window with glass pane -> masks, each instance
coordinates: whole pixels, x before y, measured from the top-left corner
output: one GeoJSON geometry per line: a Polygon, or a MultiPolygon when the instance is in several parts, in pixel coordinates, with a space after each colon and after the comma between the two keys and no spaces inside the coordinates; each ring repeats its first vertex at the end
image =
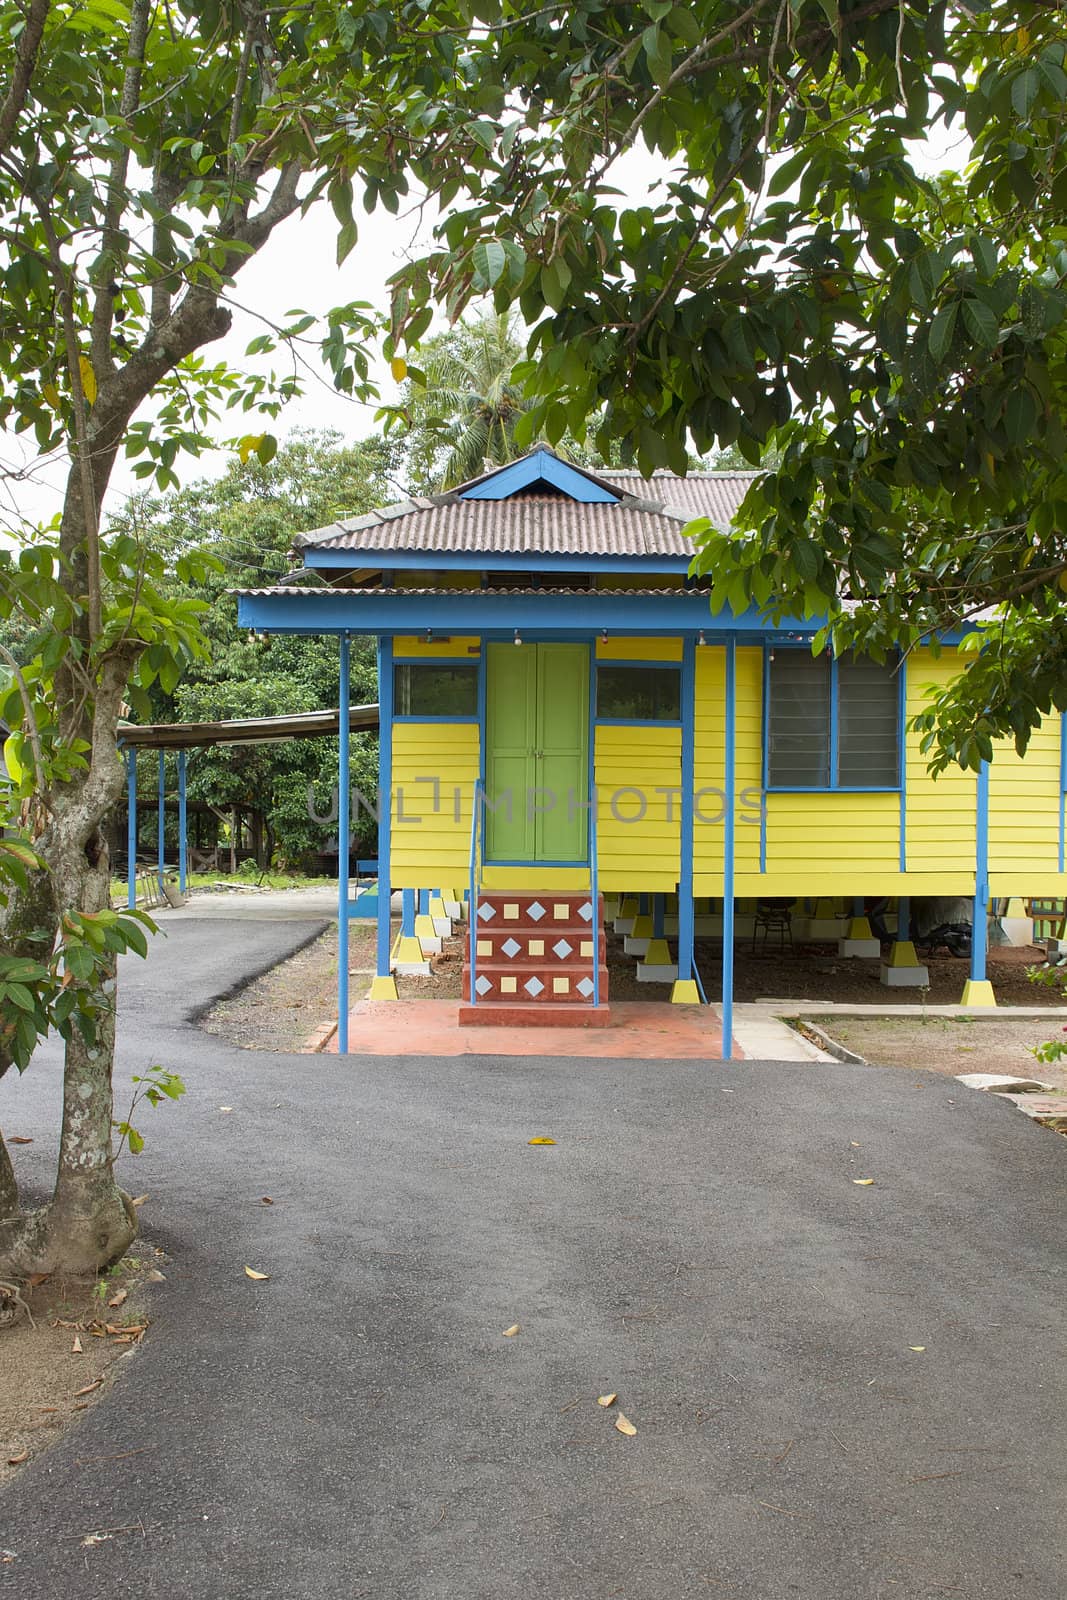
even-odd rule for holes
{"type": "Polygon", "coordinates": [[[394,714],[398,716],[455,717],[476,717],[478,708],[478,667],[474,665],[429,662],[396,664],[394,679],[395,701],[394,714]]]}
{"type": "Polygon", "coordinates": [[[597,669],[597,716],[602,719],[649,721],[680,721],[680,670],[671,668],[599,665],[597,669]]]}
{"type": "Polygon", "coordinates": [[[769,744],[768,783],[773,788],[827,788],[831,785],[830,750],[830,660],[825,654],[815,657],[805,650],[784,649],[773,652],[770,662],[769,744]]]}
{"type": "Polygon", "coordinates": [[[899,685],[893,666],[864,657],[842,656],[838,663],[838,785],[842,787],[893,788],[899,783],[898,729],[899,685]]]}

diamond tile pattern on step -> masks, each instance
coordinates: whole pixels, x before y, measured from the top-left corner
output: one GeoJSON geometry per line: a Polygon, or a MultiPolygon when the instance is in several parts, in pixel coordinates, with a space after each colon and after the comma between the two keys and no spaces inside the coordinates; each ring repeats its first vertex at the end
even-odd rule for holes
{"type": "MultiPolygon", "coordinates": [[[[582,1017],[593,1010],[593,994],[599,988],[599,1008],[594,1012],[597,1023],[608,1020],[608,975],[606,965],[606,937],[602,924],[602,901],[595,905],[587,893],[556,893],[539,896],[513,891],[485,891],[479,898],[479,934],[476,944],[474,1004],[461,1006],[461,1021],[486,1022],[496,1010],[532,1023],[543,1015],[547,1024],[563,1026],[569,1013],[580,1026],[582,1017]],[[593,982],[594,962],[599,968],[599,984],[593,982]],[[552,928],[554,937],[546,936],[545,923],[552,928]]],[[[463,995],[470,1000],[471,976],[468,948],[463,975],[463,995]]]]}

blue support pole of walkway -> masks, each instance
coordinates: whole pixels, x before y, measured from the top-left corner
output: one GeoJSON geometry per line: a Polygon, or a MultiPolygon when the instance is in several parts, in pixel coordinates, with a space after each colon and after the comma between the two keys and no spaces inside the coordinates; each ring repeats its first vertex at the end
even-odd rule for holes
{"type": "Polygon", "coordinates": [[[338,810],[337,820],[338,836],[338,1053],[345,1056],[349,1048],[349,903],[351,809],[350,784],[350,642],[347,633],[339,635],[340,670],[339,701],[338,810]]]}
{"type": "Polygon", "coordinates": [[[722,1060],[733,1060],[734,906],[736,693],[736,639],[731,636],[725,644],[725,709],[723,882],[722,1023],[722,1060]]]}
{"type": "Polygon", "coordinates": [[[187,887],[187,752],[183,749],[178,752],[179,818],[179,892],[184,895],[187,887]]]}
{"type": "Polygon", "coordinates": [[[163,890],[165,859],[165,751],[161,748],[158,753],[157,839],[157,870],[159,894],[163,899],[163,890]]]}
{"type": "Polygon", "coordinates": [[[683,642],[681,681],[682,743],[681,764],[681,843],[678,894],[679,929],[678,934],[678,980],[691,981],[694,975],[694,882],[693,878],[695,794],[695,639],[689,635],[683,642]]]}
{"type": "Polygon", "coordinates": [[[127,778],[128,812],[127,844],[128,856],[128,909],[135,909],[136,905],[137,802],[137,747],[130,746],[127,752],[127,778]]]}
{"type": "Polygon", "coordinates": [[[402,892],[402,911],[401,932],[404,937],[412,937],[415,933],[415,920],[417,912],[417,891],[406,887],[402,892]]]}
{"type": "Polygon", "coordinates": [[[987,977],[988,912],[989,894],[988,866],[989,802],[989,764],[983,761],[977,775],[976,796],[976,880],[972,919],[972,948],[970,976],[972,981],[983,982],[987,977]]]}

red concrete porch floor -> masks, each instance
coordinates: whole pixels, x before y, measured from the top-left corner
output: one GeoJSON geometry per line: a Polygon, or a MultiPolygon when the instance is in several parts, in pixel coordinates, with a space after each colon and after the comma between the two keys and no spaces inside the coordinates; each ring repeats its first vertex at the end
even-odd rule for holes
{"type": "MultiPolygon", "coordinates": [[[[422,999],[379,1003],[368,999],[361,1002],[350,1012],[349,1045],[352,1054],[440,1056],[499,1055],[617,1059],[719,1059],[722,1022],[717,1009],[657,1002],[612,1002],[610,1026],[603,1028],[459,1026],[457,1000],[422,999]]],[[[323,1049],[337,1053],[336,1031],[323,1049]]],[[[735,1059],[744,1054],[735,1043],[735,1059]]]]}

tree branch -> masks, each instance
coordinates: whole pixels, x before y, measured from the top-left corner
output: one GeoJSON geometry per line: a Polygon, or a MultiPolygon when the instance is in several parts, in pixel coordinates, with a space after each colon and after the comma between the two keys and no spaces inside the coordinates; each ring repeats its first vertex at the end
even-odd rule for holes
{"type": "Polygon", "coordinates": [[[10,86],[0,109],[0,154],[5,151],[10,143],[27,98],[45,25],[50,9],[50,0],[31,0],[17,45],[15,66],[10,86]]]}
{"type": "MultiPolygon", "coordinates": [[[[99,376],[112,369],[111,338],[114,310],[114,282],[125,259],[129,243],[120,226],[125,199],[130,153],[128,144],[123,140],[110,168],[101,234],[101,249],[91,273],[97,284],[94,300],[90,342],[94,369],[99,376]]],[[[151,0],[133,0],[126,53],[127,60],[118,113],[128,126],[139,105],[141,82],[152,8],[151,0]]]]}

